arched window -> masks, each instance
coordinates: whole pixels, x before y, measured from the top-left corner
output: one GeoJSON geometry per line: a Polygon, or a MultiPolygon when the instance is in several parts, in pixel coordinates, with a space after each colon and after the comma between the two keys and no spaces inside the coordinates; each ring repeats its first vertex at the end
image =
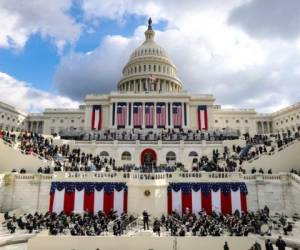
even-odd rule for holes
{"type": "Polygon", "coordinates": [[[101,157],[109,157],[109,155],[107,151],[102,151],[100,154],[101,157]]]}
{"type": "Polygon", "coordinates": [[[132,158],[130,152],[126,151],[124,152],[123,152],[121,156],[121,160],[123,160],[130,161],[132,158]]]}
{"type": "Polygon", "coordinates": [[[198,153],[194,151],[191,151],[188,156],[191,157],[198,157],[198,153]]]}
{"type": "Polygon", "coordinates": [[[167,162],[170,161],[176,161],[176,155],[173,151],[169,151],[166,156],[166,160],[167,162]]]}

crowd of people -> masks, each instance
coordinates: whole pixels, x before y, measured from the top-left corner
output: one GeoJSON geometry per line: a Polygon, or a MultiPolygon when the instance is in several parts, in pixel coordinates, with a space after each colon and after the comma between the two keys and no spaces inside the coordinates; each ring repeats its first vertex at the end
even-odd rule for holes
{"type": "Polygon", "coordinates": [[[124,141],[133,141],[137,140],[146,141],[155,141],[159,140],[166,141],[177,141],[181,140],[190,141],[199,141],[203,140],[210,141],[218,141],[238,139],[239,135],[238,135],[237,131],[211,131],[213,132],[196,130],[172,129],[157,129],[147,130],[132,128],[134,129],[106,129],[99,131],[86,132],[66,131],[60,134],[61,138],[66,139],[84,140],[109,141],[115,140],[124,141]]]}
{"type": "MultiPolygon", "coordinates": [[[[276,239],[275,246],[276,246],[278,250],[285,250],[286,248],[286,243],[282,238],[281,236],[278,236],[277,241],[276,239]]],[[[265,242],[265,249],[268,250],[274,250],[273,244],[270,239],[266,239],[265,242]]],[[[260,243],[256,241],[255,242],[251,247],[249,250],[261,250],[263,249],[260,243]]],[[[223,250],[230,250],[230,247],[227,241],[225,241],[223,248],[223,250]]]]}
{"type": "Polygon", "coordinates": [[[187,211],[182,215],[174,211],[171,216],[167,217],[163,216],[158,222],[161,226],[165,227],[166,231],[169,231],[171,236],[184,236],[188,233],[194,236],[219,236],[223,235],[236,236],[248,236],[249,233],[260,234],[261,225],[268,223],[269,218],[269,210],[266,206],[265,209],[256,212],[242,213],[238,211],[231,215],[223,215],[219,213],[214,212],[210,215],[202,211],[197,214],[191,213],[187,211]]]}
{"type": "Polygon", "coordinates": [[[119,216],[117,215],[116,211],[111,210],[107,216],[101,210],[96,214],[89,213],[77,214],[72,213],[68,215],[64,213],[57,214],[48,212],[44,214],[40,213],[26,214],[18,217],[14,215],[11,216],[7,213],[4,214],[4,219],[3,226],[12,234],[19,230],[30,234],[39,232],[43,230],[48,230],[50,235],[57,235],[62,234],[76,236],[88,236],[105,235],[106,233],[110,233],[114,235],[122,235],[126,230],[128,225],[137,219],[132,215],[128,215],[124,213],[119,216]]]}
{"type": "Polygon", "coordinates": [[[292,169],[290,172],[290,173],[300,176],[300,170],[298,170],[292,169]]]}
{"type": "MultiPolygon", "coordinates": [[[[248,236],[249,234],[266,235],[270,236],[272,232],[271,228],[267,231],[262,231],[262,225],[269,225],[271,220],[269,209],[266,205],[264,209],[254,212],[245,213],[236,211],[231,215],[225,215],[215,212],[209,215],[205,211],[201,211],[197,214],[192,213],[187,209],[182,215],[175,211],[169,216],[162,215],[161,218],[155,218],[151,220],[150,216],[146,210],[142,213],[143,229],[152,231],[160,237],[162,231],[166,237],[167,235],[174,236],[220,236],[224,235],[231,236],[248,236]]],[[[116,211],[111,210],[107,215],[100,211],[94,214],[93,213],[75,214],[66,214],[62,212],[59,214],[48,212],[44,214],[39,213],[27,214],[20,216],[4,214],[4,218],[3,227],[12,234],[19,230],[30,234],[39,232],[43,230],[48,230],[50,235],[57,235],[62,234],[76,236],[90,236],[111,234],[117,236],[121,235],[128,232],[133,229],[139,229],[138,217],[124,213],[118,216],[116,211]],[[133,227],[133,222],[136,222],[133,227]]],[[[282,226],[284,233],[287,234],[293,230],[293,226],[288,222],[284,216],[281,216],[278,221],[282,226]]]]}
{"type": "MultiPolygon", "coordinates": [[[[243,162],[255,159],[265,154],[269,154],[275,151],[276,143],[279,148],[297,138],[296,133],[294,137],[286,135],[274,135],[273,137],[264,135],[256,135],[251,137],[247,134],[244,135],[246,144],[244,146],[234,145],[229,149],[226,145],[221,153],[218,149],[212,150],[212,156],[209,157],[205,155],[193,157],[193,161],[192,166],[185,166],[179,162],[169,162],[159,165],[154,164],[150,165],[138,166],[133,163],[128,163],[121,165],[116,165],[115,159],[108,156],[94,155],[83,152],[80,148],[70,149],[69,144],[59,145],[53,145],[53,138],[47,138],[39,134],[28,132],[22,132],[17,136],[13,133],[4,131],[0,131],[0,136],[5,140],[9,142],[17,142],[21,150],[27,154],[35,154],[52,162],[48,167],[36,169],[40,173],[51,173],[54,171],[103,171],[108,172],[113,171],[134,172],[163,172],[186,171],[190,169],[195,172],[200,171],[204,171],[209,172],[213,171],[222,172],[228,172],[239,171],[245,173],[247,169],[243,168],[243,162]]],[[[194,135],[199,133],[169,130],[161,134],[168,138],[178,134],[180,137],[189,138],[190,133],[194,135]]],[[[111,136],[118,136],[117,132],[104,131],[98,132],[104,134],[111,136]]],[[[248,171],[254,174],[258,172],[263,174],[265,171],[262,169],[248,169],[248,171]]],[[[128,131],[119,132],[126,138],[128,131]]],[[[26,173],[26,169],[21,169],[19,173],[26,173]]],[[[158,134],[148,132],[150,137],[158,134]]],[[[214,139],[221,135],[217,134],[212,136],[214,139]]],[[[273,170],[269,169],[267,173],[271,174],[273,170]]]]}

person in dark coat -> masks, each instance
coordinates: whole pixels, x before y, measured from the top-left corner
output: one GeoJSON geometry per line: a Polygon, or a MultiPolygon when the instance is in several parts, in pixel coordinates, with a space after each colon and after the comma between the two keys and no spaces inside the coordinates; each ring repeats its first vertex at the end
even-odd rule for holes
{"type": "Polygon", "coordinates": [[[281,236],[279,236],[276,242],[276,247],[277,245],[278,250],[285,250],[286,246],[286,244],[284,240],[283,241],[281,236]]]}
{"type": "Polygon", "coordinates": [[[227,241],[225,241],[223,249],[226,250],[230,250],[229,246],[228,245],[227,241]]]}
{"type": "Polygon", "coordinates": [[[267,239],[265,243],[265,246],[266,250],[274,250],[273,245],[270,240],[271,239],[267,239]]]}
{"type": "Polygon", "coordinates": [[[148,231],[149,229],[149,215],[146,210],[144,210],[142,216],[143,214],[143,222],[144,230],[146,230],[146,227],[148,231]]]}

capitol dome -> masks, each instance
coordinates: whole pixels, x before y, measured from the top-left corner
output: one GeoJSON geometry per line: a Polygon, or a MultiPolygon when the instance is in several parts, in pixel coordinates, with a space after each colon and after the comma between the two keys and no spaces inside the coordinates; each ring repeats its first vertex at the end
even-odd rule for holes
{"type": "Polygon", "coordinates": [[[163,48],[154,41],[155,33],[152,28],[151,17],[148,22],[148,28],[145,32],[145,40],[142,45],[135,49],[131,55],[129,60],[123,69],[123,76],[118,85],[118,90],[122,92],[155,92],[180,92],[182,89],[182,84],[176,73],[176,68],[164,48],[163,48]]]}

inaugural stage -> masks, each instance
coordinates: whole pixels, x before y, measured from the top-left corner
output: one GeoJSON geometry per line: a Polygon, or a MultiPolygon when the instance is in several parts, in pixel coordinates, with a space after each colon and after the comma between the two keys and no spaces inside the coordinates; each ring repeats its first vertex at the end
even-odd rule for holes
{"type": "Polygon", "coordinates": [[[46,233],[42,233],[29,240],[28,246],[28,250],[64,250],[68,249],[77,250],[94,250],[98,248],[100,250],[151,250],[208,250],[212,250],[223,249],[224,243],[226,240],[231,250],[239,250],[250,249],[257,240],[261,245],[265,244],[263,240],[256,237],[186,237],[179,237],[163,236],[161,237],[155,236],[150,232],[151,236],[147,235],[145,236],[141,235],[131,236],[122,236],[117,238],[113,236],[84,237],[78,236],[50,236],[46,233]]]}

